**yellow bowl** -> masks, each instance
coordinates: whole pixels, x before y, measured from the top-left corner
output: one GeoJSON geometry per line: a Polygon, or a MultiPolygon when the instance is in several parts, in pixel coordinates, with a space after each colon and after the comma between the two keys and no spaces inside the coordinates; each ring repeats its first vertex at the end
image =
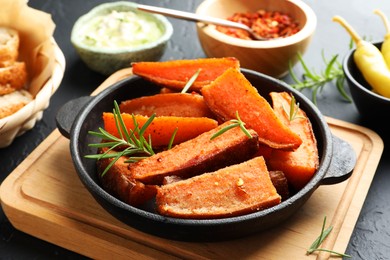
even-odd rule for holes
{"type": "Polygon", "coordinates": [[[204,15],[226,19],[237,12],[254,12],[260,9],[268,11],[278,11],[288,14],[299,24],[300,30],[299,32],[289,37],[263,41],[245,40],[232,37],[216,30],[215,25],[206,25],[202,23],[197,23],[197,32],[202,48],[208,57],[225,57],[230,56],[235,57],[240,60],[241,67],[251,69],[278,78],[285,76],[289,70],[289,62],[293,65],[298,61],[297,53],[304,54],[311,40],[316,28],[317,22],[317,18],[313,10],[301,0],[264,0],[260,1],[252,0],[248,1],[232,0],[205,0],[197,7],[196,14],[204,15]]]}

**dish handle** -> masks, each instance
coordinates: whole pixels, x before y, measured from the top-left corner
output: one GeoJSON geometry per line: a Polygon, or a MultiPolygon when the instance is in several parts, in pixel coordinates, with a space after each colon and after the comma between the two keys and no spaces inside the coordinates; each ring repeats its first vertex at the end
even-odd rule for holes
{"type": "Polygon", "coordinates": [[[329,167],[327,172],[321,182],[321,185],[325,185],[336,184],[348,179],[351,175],[356,164],[357,159],[355,151],[349,143],[336,136],[332,135],[333,146],[333,150],[332,159],[329,167]]]}
{"type": "Polygon", "coordinates": [[[67,138],[70,139],[70,132],[73,124],[77,116],[82,110],[85,105],[94,97],[91,96],[84,96],[77,98],[69,101],[62,106],[59,110],[56,116],[56,123],[57,127],[62,135],[67,138]]]}

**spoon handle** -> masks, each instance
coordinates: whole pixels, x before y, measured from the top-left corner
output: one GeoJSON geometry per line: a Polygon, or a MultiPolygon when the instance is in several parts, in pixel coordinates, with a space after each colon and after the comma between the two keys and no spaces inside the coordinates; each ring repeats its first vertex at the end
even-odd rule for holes
{"type": "Polygon", "coordinates": [[[176,10],[165,8],[158,7],[139,4],[137,4],[137,9],[144,11],[160,14],[166,15],[171,17],[197,22],[202,22],[207,24],[211,24],[224,26],[236,28],[245,30],[251,33],[251,29],[247,26],[243,24],[234,22],[224,19],[207,16],[195,14],[193,13],[176,10]]]}

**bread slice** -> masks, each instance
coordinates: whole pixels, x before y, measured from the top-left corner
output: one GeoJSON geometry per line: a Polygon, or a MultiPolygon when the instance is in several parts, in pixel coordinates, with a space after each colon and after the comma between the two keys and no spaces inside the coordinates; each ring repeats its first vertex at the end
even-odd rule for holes
{"type": "Polygon", "coordinates": [[[6,95],[0,96],[0,119],[11,115],[18,111],[20,109],[28,103],[33,100],[32,96],[28,91],[24,90],[18,90],[6,95]]]}
{"type": "Polygon", "coordinates": [[[20,39],[19,41],[19,36],[17,31],[7,27],[1,27],[0,25],[0,67],[6,67],[13,63],[17,60],[19,53],[18,54],[19,45],[20,39]]]}
{"type": "Polygon", "coordinates": [[[203,219],[221,218],[237,216],[254,212],[277,205],[281,202],[281,197],[277,192],[272,183],[263,157],[256,157],[248,161],[223,168],[214,172],[207,173],[184,180],[175,182],[159,187],[157,192],[156,199],[157,210],[161,215],[180,218],[203,219]]]}
{"type": "Polygon", "coordinates": [[[26,66],[24,62],[15,62],[10,65],[6,67],[0,67],[0,95],[5,95],[15,91],[21,89],[26,85],[27,77],[27,73],[26,66]]]}

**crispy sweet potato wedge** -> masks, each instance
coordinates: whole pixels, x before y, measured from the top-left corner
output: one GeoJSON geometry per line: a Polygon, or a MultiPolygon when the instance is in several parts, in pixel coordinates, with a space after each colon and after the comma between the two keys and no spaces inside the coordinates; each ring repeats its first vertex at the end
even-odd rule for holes
{"type": "Polygon", "coordinates": [[[276,189],[278,194],[281,196],[282,200],[283,201],[289,198],[290,196],[290,192],[288,183],[287,179],[282,171],[269,171],[269,174],[272,182],[276,189]]]}
{"type": "Polygon", "coordinates": [[[159,62],[140,62],[132,63],[132,69],[133,73],[159,85],[174,89],[181,91],[186,84],[199,69],[201,70],[197,78],[191,87],[189,91],[199,91],[203,86],[208,84],[219,76],[228,68],[239,68],[240,65],[238,59],[231,57],[225,57],[223,58],[206,58],[182,60],[178,60],[159,62]]]}
{"type": "Polygon", "coordinates": [[[276,115],[269,103],[264,99],[239,70],[231,68],[227,70],[223,74],[210,84],[202,88],[201,92],[207,104],[210,108],[221,120],[226,121],[236,117],[237,111],[242,121],[245,122],[247,127],[253,129],[258,133],[260,142],[266,145],[277,149],[292,150],[296,149],[301,145],[302,141],[300,137],[286,126],[280,120],[276,115]]]}
{"type": "MultiPolygon", "coordinates": [[[[153,198],[156,194],[157,190],[157,186],[153,185],[146,185],[140,182],[133,179],[129,173],[128,167],[128,163],[124,162],[128,159],[123,156],[102,176],[102,173],[110,163],[114,159],[101,159],[97,161],[98,176],[103,188],[108,192],[119,199],[133,206],[138,206],[153,198]]],[[[103,153],[107,151],[107,148],[103,148],[99,150],[99,153],[103,153]]]]}
{"type": "Polygon", "coordinates": [[[263,157],[257,157],[245,162],[220,169],[214,172],[205,173],[201,175],[185,180],[176,182],[159,187],[156,197],[157,210],[162,215],[181,218],[208,219],[230,217],[250,213],[274,206],[281,202],[281,198],[272,183],[265,163],[263,157]]]}
{"type": "MultiPolygon", "coordinates": [[[[269,171],[269,176],[271,180],[272,183],[276,189],[278,194],[281,196],[282,200],[283,201],[289,198],[290,194],[288,182],[283,172],[281,171],[269,171]]],[[[165,185],[173,183],[184,180],[178,176],[165,176],[162,185],[165,185]]]]}
{"type": "Polygon", "coordinates": [[[147,116],[151,117],[153,113],[157,116],[168,116],[191,117],[206,117],[213,118],[214,115],[206,104],[202,96],[196,93],[188,94],[190,93],[167,93],[165,94],[159,94],[132,99],[124,101],[120,104],[120,110],[122,113],[135,114],[147,116]]]}
{"type": "MultiPolygon", "coordinates": [[[[178,129],[174,139],[173,144],[177,144],[191,139],[218,126],[218,122],[216,120],[204,117],[184,117],[162,116],[160,117],[155,117],[151,124],[148,127],[144,135],[147,140],[151,137],[153,147],[160,147],[162,146],[167,147],[176,128],[178,129]]],[[[104,129],[115,136],[119,136],[119,132],[116,126],[113,113],[103,112],[104,129]]],[[[122,117],[126,125],[127,129],[134,129],[134,125],[133,116],[126,113],[122,113],[122,117]]],[[[138,115],[133,115],[140,128],[146,123],[149,117],[138,115]]]]}
{"type": "Polygon", "coordinates": [[[258,141],[257,134],[254,130],[249,130],[252,136],[252,139],[245,135],[242,130],[238,127],[233,128],[221,135],[211,140],[212,136],[231,122],[226,122],[216,128],[202,134],[195,138],[177,145],[171,149],[161,152],[130,165],[129,168],[133,178],[146,184],[151,184],[162,185],[164,177],[177,175],[181,178],[186,178],[201,174],[208,171],[212,171],[226,166],[244,161],[252,157],[258,151],[258,141]]]}
{"type": "Polygon", "coordinates": [[[296,190],[300,190],[312,177],[318,168],[319,166],[319,162],[317,142],[312,129],[311,123],[303,110],[299,108],[296,117],[292,120],[289,119],[289,111],[285,111],[290,109],[291,99],[291,95],[285,92],[278,93],[272,92],[270,94],[272,98],[274,111],[277,115],[290,129],[299,134],[303,142],[299,148],[292,152],[282,151],[274,149],[267,160],[267,164],[270,170],[282,170],[292,187],[296,190]]]}

